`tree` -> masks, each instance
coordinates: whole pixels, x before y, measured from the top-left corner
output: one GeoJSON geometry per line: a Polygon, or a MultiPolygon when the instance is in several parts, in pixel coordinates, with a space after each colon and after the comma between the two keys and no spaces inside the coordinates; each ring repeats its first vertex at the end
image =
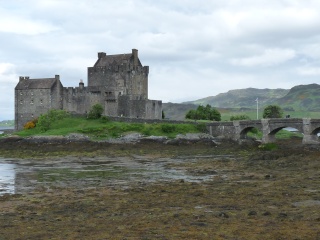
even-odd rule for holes
{"type": "Polygon", "coordinates": [[[189,110],[186,115],[185,117],[186,119],[203,120],[212,120],[219,121],[221,120],[221,116],[220,112],[216,109],[207,104],[206,106],[201,106],[203,105],[198,106],[196,110],[189,110]]]}
{"type": "Polygon", "coordinates": [[[91,119],[99,119],[101,117],[104,110],[101,104],[96,104],[92,106],[90,112],[89,110],[88,118],[91,119]]]}
{"type": "Polygon", "coordinates": [[[270,105],[266,107],[263,112],[263,118],[282,118],[283,116],[283,111],[279,106],[275,105],[270,105]]]}

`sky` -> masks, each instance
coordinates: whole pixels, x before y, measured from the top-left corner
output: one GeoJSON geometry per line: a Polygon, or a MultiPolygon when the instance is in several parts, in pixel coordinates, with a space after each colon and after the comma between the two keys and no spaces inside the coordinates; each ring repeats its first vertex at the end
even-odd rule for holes
{"type": "Polygon", "coordinates": [[[14,119],[14,89],[19,80],[19,76],[28,76],[32,78],[51,78],[58,74],[64,87],[77,87],[81,78],[87,85],[87,67],[92,67],[96,61],[98,52],[105,52],[109,54],[131,53],[133,48],[138,49],[142,65],[150,67],[149,78],[149,99],[178,103],[216,95],[230,90],[248,88],[271,89],[280,88],[289,89],[297,85],[319,83],[320,71],[320,0],[158,0],[70,0],[66,1],[54,0],[0,0],[0,121],[14,119]]]}

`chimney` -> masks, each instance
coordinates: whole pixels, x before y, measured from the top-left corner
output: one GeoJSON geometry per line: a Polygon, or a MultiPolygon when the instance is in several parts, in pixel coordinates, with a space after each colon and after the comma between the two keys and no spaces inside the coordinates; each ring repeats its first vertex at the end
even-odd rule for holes
{"type": "Polygon", "coordinates": [[[138,65],[138,50],[136,49],[132,49],[133,61],[133,65],[136,66],[138,65]]]}
{"type": "Polygon", "coordinates": [[[79,86],[80,90],[83,90],[84,86],[83,80],[81,78],[80,81],[79,86]]]}
{"type": "Polygon", "coordinates": [[[105,57],[106,57],[106,53],[104,52],[98,52],[98,57],[99,59],[105,57]]]}
{"type": "Polygon", "coordinates": [[[55,75],[55,79],[58,80],[60,80],[60,76],[59,75],[55,75]]]}

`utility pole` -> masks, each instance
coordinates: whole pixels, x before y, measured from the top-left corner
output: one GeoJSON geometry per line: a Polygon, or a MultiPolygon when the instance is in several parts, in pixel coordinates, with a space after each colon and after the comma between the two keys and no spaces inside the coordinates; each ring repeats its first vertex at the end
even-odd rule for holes
{"type": "Polygon", "coordinates": [[[255,100],[257,104],[257,121],[259,118],[259,102],[258,98],[255,100]]]}

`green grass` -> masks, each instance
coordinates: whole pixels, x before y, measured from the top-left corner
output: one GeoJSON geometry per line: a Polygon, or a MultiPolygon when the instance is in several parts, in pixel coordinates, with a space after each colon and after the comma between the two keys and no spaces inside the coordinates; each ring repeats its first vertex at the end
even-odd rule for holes
{"type": "MultiPolygon", "coordinates": [[[[285,130],[281,130],[277,132],[275,136],[277,140],[278,139],[289,139],[293,137],[298,137],[302,138],[303,136],[303,134],[298,132],[292,132],[285,130]]],[[[246,134],[250,137],[253,137],[257,139],[261,139],[262,137],[262,132],[258,130],[259,131],[252,133],[254,132],[248,132],[248,134],[246,134]]]]}
{"type": "Polygon", "coordinates": [[[68,117],[61,120],[58,120],[53,123],[48,131],[42,132],[39,128],[35,127],[34,129],[23,130],[17,133],[17,135],[24,137],[35,135],[43,135],[47,136],[54,135],[60,135],[64,136],[73,133],[79,133],[87,135],[93,139],[106,139],[119,137],[128,133],[137,132],[147,136],[166,136],[170,138],[174,138],[178,134],[195,133],[200,132],[199,127],[193,124],[176,124],[160,123],[154,124],[138,123],[134,123],[116,122],[112,121],[104,122],[99,119],[94,119],[96,120],[82,118],[72,117],[68,117]]]}

